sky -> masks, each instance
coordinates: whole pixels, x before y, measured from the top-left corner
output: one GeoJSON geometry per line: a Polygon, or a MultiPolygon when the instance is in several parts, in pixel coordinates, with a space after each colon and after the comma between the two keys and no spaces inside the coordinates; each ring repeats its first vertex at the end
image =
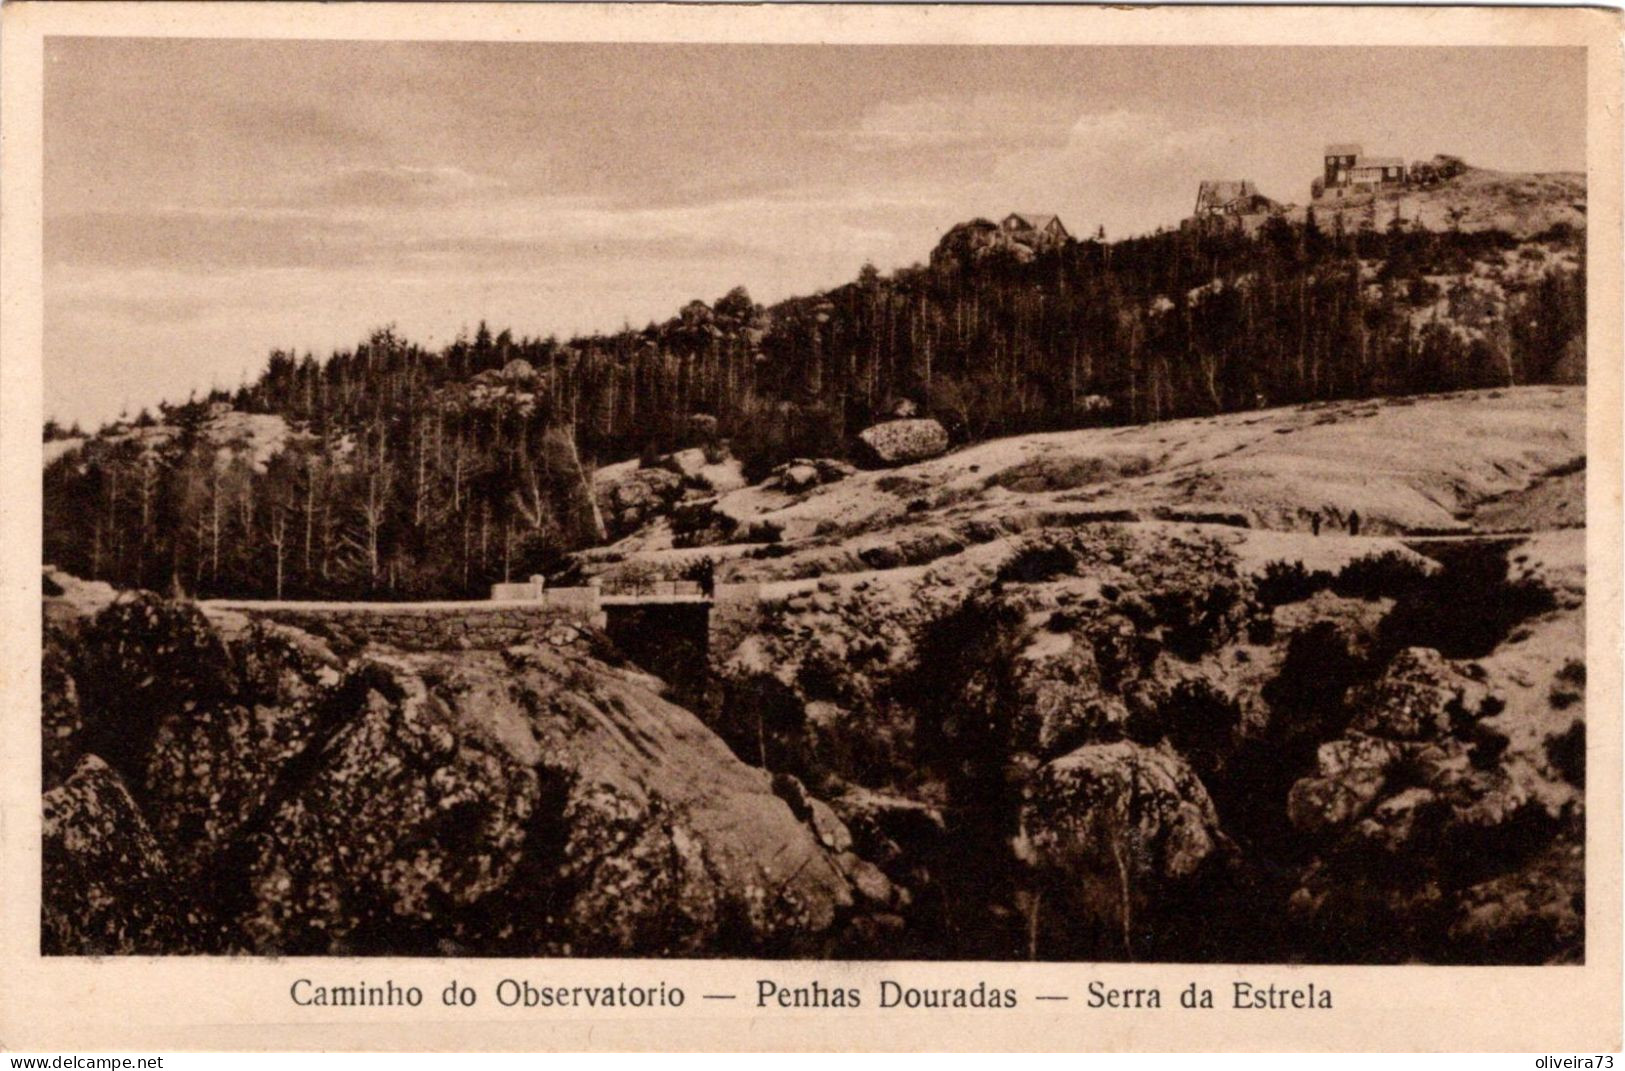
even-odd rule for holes
{"type": "Polygon", "coordinates": [[[1370,153],[1415,159],[1450,151],[1479,166],[1521,171],[1584,170],[1585,72],[1583,49],[827,46],[268,41],[48,38],[45,107],[45,412],[91,428],[122,413],[252,378],[272,347],[326,354],[385,324],[438,347],[483,321],[536,337],[640,326],[742,284],[762,303],[843,284],[867,261],[886,271],[925,260],[938,237],[957,221],[1015,211],[1056,212],[1073,232],[1118,238],[1178,224],[1203,178],[1249,178],[1276,200],[1304,201],[1325,142],[1360,141],[1370,153]]]}

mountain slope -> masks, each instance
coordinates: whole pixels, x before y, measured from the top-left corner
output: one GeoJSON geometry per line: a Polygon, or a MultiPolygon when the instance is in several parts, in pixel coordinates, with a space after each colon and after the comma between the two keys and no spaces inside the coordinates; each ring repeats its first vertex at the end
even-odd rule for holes
{"type": "Polygon", "coordinates": [[[674,548],[666,519],[582,559],[610,587],[712,560],[718,578],[761,583],[761,621],[739,646],[713,653],[714,683],[702,716],[743,758],[793,773],[851,824],[860,844],[914,900],[898,955],[1357,962],[1575,962],[1584,950],[1584,390],[1535,387],[1421,398],[1314,405],[1136,427],[1031,435],[977,444],[922,463],[846,476],[794,493],[762,485],[719,495],[712,507],[759,541],[674,548]],[[969,910],[985,925],[948,935],[932,919],[969,910]]]}
{"type": "MultiPolygon", "coordinates": [[[[1373,218],[1355,227],[1272,219],[1252,233],[1194,228],[1117,242],[1071,241],[1016,256],[998,247],[884,275],[868,268],[851,284],[763,309],[740,287],[711,303],[691,301],[666,323],[562,342],[484,330],[432,352],[386,330],[326,359],[275,352],[260,378],[237,391],[106,428],[74,447],[52,447],[45,480],[47,557],[76,574],[159,590],[255,597],[433,598],[482,594],[492,582],[558,569],[566,554],[630,528],[673,488],[645,488],[607,510],[593,490],[592,469],[698,449],[713,468],[733,456],[752,481],[793,457],[861,458],[864,430],[902,410],[936,421],[956,445],[1025,433],[1137,425],[1301,403],[1584,379],[1584,230],[1562,226],[1523,236],[1477,225],[1536,226],[1539,214],[1573,211],[1571,180],[1471,172],[1424,194],[1431,205],[1465,196],[1475,223],[1438,230],[1373,218]]],[[[1417,506],[1400,523],[1420,524],[1417,506]]]]}

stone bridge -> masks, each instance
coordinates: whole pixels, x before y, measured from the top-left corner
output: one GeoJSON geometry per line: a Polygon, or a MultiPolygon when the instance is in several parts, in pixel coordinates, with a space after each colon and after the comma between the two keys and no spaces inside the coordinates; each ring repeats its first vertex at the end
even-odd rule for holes
{"type": "Polygon", "coordinates": [[[546,588],[530,584],[495,585],[490,601],[362,602],[207,600],[199,604],[206,614],[240,614],[291,625],[355,648],[374,643],[411,651],[503,648],[539,640],[558,624],[575,624],[603,630],[632,661],[684,690],[701,683],[707,666],[728,656],[753,629],[759,613],[759,584],[718,584],[709,595],[693,585],[667,583],[636,590],[606,592],[597,587],[546,588]]]}

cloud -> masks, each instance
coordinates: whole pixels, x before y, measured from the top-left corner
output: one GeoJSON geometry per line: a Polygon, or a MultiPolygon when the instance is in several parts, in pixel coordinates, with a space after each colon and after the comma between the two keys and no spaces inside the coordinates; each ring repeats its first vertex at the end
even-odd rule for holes
{"type": "Polygon", "coordinates": [[[1009,204],[1059,212],[1077,232],[1103,224],[1114,237],[1147,230],[1175,221],[1187,212],[1199,178],[1244,178],[1251,157],[1246,145],[1226,130],[1204,121],[1130,109],[1110,109],[1076,115],[1061,143],[1053,146],[1021,146],[1003,155],[980,181],[982,190],[1001,193],[1009,204]]]}
{"type": "Polygon", "coordinates": [[[1069,149],[1092,145],[1108,144],[1116,151],[1125,149],[1136,150],[1141,156],[1162,159],[1175,157],[1200,160],[1230,151],[1236,141],[1234,129],[1211,123],[1178,119],[1170,114],[1118,109],[1107,112],[1082,115],[1074,122],[1069,132],[1067,145],[1069,149]]]}
{"type": "MultiPolygon", "coordinates": [[[[678,205],[646,206],[611,197],[509,197],[463,201],[393,220],[400,246],[453,255],[462,250],[472,257],[488,252],[566,256],[586,254],[684,258],[741,254],[794,256],[799,249],[859,233],[892,237],[913,220],[940,218],[943,204],[927,190],[901,187],[884,193],[855,188],[830,187],[817,190],[787,189],[678,205]]],[[[391,222],[378,215],[372,218],[380,226],[391,222]]],[[[867,250],[855,247],[861,257],[867,250]]]]}
{"type": "Polygon", "coordinates": [[[329,101],[299,102],[260,98],[250,101],[205,97],[188,103],[188,107],[198,109],[189,119],[196,128],[225,132],[235,140],[249,140],[282,151],[301,151],[332,152],[338,150],[359,150],[379,146],[379,136],[343,115],[329,101]]]}
{"type": "Polygon", "coordinates": [[[995,147],[1039,140],[1054,141],[1065,134],[1068,106],[1064,98],[1003,93],[985,93],[973,95],[933,95],[876,104],[863,113],[854,129],[820,132],[819,137],[837,141],[860,151],[892,151],[918,149],[963,149],[976,146],[995,147]]]}
{"type": "Polygon", "coordinates": [[[163,266],[210,270],[225,267],[306,267],[337,261],[365,241],[365,233],[355,222],[303,212],[241,209],[163,208],[148,210],[117,210],[74,212],[45,218],[44,257],[47,266],[72,264],[132,268],[163,266]]]}
{"type": "Polygon", "coordinates": [[[334,205],[406,205],[439,202],[485,194],[501,190],[504,184],[501,180],[448,165],[434,166],[395,165],[391,166],[358,166],[346,167],[289,191],[286,196],[299,203],[311,200],[334,205]]]}

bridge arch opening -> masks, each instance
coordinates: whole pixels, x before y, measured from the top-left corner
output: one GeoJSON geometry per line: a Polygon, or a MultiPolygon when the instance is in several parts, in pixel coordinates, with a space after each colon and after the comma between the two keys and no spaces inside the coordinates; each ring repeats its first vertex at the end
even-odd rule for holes
{"type": "Polygon", "coordinates": [[[605,620],[605,631],[613,643],[634,664],[668,683],[673,691],[673,698],[682,705],[691,706],[703,696],[707,682],[710,641],[709,637],[711,606],[708,602],[607,602],[602,608],[605,620]]]}

